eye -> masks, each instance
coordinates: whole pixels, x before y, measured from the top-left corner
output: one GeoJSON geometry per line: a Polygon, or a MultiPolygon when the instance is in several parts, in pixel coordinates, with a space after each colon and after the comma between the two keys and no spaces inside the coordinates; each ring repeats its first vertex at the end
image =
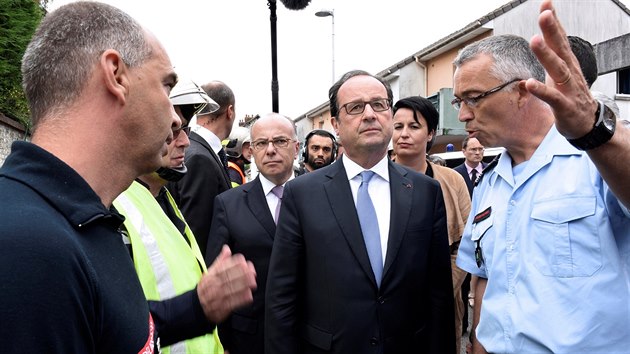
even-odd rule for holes
{"type": "Polygon", "coordinates": [[[371,106],[376,110],[384,110],[387,108],[382,100],[378,100],[370,103],[371,106]]]}
{"type": "Polygon", "coordinates": [[[346,106],[348,110],[348,113],[353,114],[357,113],[361,113],[363,111],[364,103],[360,102],[356,103],[351,103],[346,106]]]}

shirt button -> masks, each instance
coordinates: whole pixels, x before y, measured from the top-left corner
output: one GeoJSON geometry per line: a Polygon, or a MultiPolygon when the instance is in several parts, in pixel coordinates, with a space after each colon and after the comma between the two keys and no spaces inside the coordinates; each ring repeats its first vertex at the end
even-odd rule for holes
{"type": "Polygon", "coordinates": [[[377,300],[379,304],[384,304],[385,302],[385,298],[383,296],[379,296],[377,300]]]}
{"type": "Polygon", "coordinates": [[[378,339],[376,337],[372,337],[370,340],[370,344],[373,346],[377,346],[378,344],[378,339]]]}

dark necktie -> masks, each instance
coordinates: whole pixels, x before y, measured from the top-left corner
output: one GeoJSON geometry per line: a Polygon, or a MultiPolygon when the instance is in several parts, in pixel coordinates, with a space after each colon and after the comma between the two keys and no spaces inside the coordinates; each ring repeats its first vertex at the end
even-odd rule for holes
{"type": "Polygon", "coordinates": [[[473,185],[474,185],[477,179],[477,175],[478,173],[476,169],[472,169],[471,172],[471,180],[473,185]]]}
{"type": "Polygon", "coordinates": [[[227,156],[224,149],[222,147],[219,151],[218,155],[222,163],[224,169],[229,175],[228,170],[228,161],[227,156]]]}
{"type": "Polygon", "coordinates": [[[376,212],[368,191],[369,182],[374,175],[373,171],[363,171],[361,174],[362,181],[357,194],[357,210],[364,240],[370,261],[376,280],[378,286],[380,287],[383,269],[380,233],[376,212]]]}
{"type": "Polygon", "coordinates": [[[274,216],[274,221],[277,225],[279,213],[281,206],[282,199],[283,193],[283,188],[285,188],[281,185],[276,185],[278,186],[273,187],[271,191],[278,198],[278,202],[275,209],[274,216]]]}

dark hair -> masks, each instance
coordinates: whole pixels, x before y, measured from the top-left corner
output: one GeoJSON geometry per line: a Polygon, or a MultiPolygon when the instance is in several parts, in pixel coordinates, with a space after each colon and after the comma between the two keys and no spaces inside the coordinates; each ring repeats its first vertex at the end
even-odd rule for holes
{"type": "Polygon", "coordinates": [[[591,43],[577,36],[567,36],[570,46],[573,53],[576,57],[580,65],[581,70],[589,88],[590,88],[597,78],[598,76],[597,59],[593,47],[591,43]]]}
{"type": "Polygon", "coordinates": [[[215,117],[217,117],[224,113],[229,105],[235,105],[235,97],[233,92],[229,86],[224,83],[220,81],[215,80],[205,84],[201,86],[201,87],[211,99],[212,99],[220,106],[215,112],[209,113],[215,117]]]}
{"type": "Polygon", "coordinates": [[[308,144],[312,136],[316,135],[324,137],[330,138],[332,142],[332,148],[331,159],[333,162],[336,158],[337,148],[337,142],[335,136],[327,130],[319,129],[314,129],[306,135],[304,143],[304,147],[302,155],[302,159],[307,162],[308,156],[308,144]]]}
{"type": "Polygon", "coordinates": [[[393,113],[395,114],[399,109],[404,108],[410,109],[413,113],[413,118],[416,123],[420,123],[419,120],[418,113],[423,116],[427,123],[428,133],[433,132],[433,137],[431,141],[427,142],[427,151],[429,151],[436,137],[436,133],[439,121],[439,113],[437,110],[429,100],[420,96],[411,96],[398,100],[393,107],[393,113]]]}
{"type": "Polygon", "coordinates": [[[391,87],[387,81],[382,78],[378,76],[373,75],[365,71],[361,70],[353,70],[344,74],[337,82],[333,84],[329,90],[329,99],[330,111],[331,117],[337,117],[339,112],[339,108],[337,100],[338,91],[343,84],[351,78],[357,76],[369,76],[374,78],[381,82],[386,89],[388,98],[390,102],[393,100],[393,93],[391,87]]]}

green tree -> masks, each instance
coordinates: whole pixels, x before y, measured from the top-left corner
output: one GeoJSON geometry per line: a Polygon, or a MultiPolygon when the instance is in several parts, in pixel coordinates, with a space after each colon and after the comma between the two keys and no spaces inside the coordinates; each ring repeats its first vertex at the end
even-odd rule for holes
{"type": "Polygon", "coordinates": [[[26,99],[21,86],[21,58],[37,26],[42,19],[47,1],[21,0],[0,0],[0,111],[8,117],[18,121],[26,127],[30,127],[29,113],[26,99]]]}

